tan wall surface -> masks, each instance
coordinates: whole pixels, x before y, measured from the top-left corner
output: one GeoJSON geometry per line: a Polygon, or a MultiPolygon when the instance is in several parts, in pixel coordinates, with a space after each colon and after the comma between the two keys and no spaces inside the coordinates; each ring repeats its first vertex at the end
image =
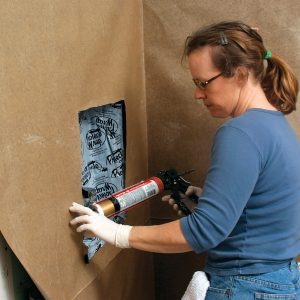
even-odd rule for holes
{"type": "Polygon", "coordinates": [[[99,274],[98,278],[89,285],[75,300],[104,299],[133,300],[139,300],[144,299],[149,300],[154,299],[154,289],[152,285],[153,279],[153,262],[149,255],[151,254],[145,252],[132,250],[126,250],[120,252],[111,262],[104,271],[99,274]],[[96,294],[98,298],[94,298],[96,294]]]}
{"type": "MultiPolygon", "coordinates": [[[[108,284],[116,275],[117,283],[109,299],[121,299],[120,292],[129,286],[126,278],[134,278],[147,270],[149,278],[152,274],[148,264],[152,262],[151,256],[143,256],[144,263],[137,266],[137,262],[141,261],[141,254],[124,254],[115,248],[106,246],[93,259],[91,265],[84,265],[82,256],[81,237],[75,235],[68,225],[70,218],[68,208],[72,201],[81,201],[81,154],[78,117],[79,110],[125,99],[127,118],[127,186],[147,177],[147,141],[143,49],[142,2],[137,0],[86,1],[36,0],[14,1],[1,1],[0,20],[0,116],[1,122],[0,135],[1,143],[0,176],[1,203],[0,218],[0,229],[10,246],[45,296],[50,299],[70,299],[88,292],[88,299],[99,299],[100,294],[109,295],[108,284]],[[95,282],[99,284],[99,289],[90,288],[95,282]]],[[[130,224],[149,221],[149,210],[145,206],[129,215],[130,224]]],[[[143,291],[153,289],[150,279],[135,286],[138,295],[143,291]]],[[[151,300],[151,291],[147,295],[151,300]]]]}
{"type": "MultiPolygon", "coordinates": [[[[191,80],[188,70],[181,65],[181,57],[186,37],[201,26],[224,20],[233,20],[238,19],[257,27],[264,38],[265,44],[271,51],[281,54],[293,67],[300,79],[300,2],[296,0],[280,1],[245,0],[223,1],[219,0],[211,1],[195,1],[165,0],[160,2],[153,0],[144,0],[144,27],[147,105],[149,157],[149,174],[155,174],[161,169],[173,166],[180,171],[196,169],[194,173],[185,177],[195,185],[202,186],[209,163],[212,138],[217,127],[221,124],[222,120],[213,119],[202,104],[193,99],[194,85],[191,80]]],[[[190,277],[194,271],[195,265],[189,265],[190,257],[178,256],[177,263],[161,269],[164,273],[159,276],[165,278],[178,274],[178,270],[189,268],[190,277]]],[[[152,202],[152,217],[158,219],[172,219],[176,217],[172,210],[158,198],[152,202]]],[[[166,295],[172,293],[176,295],[175,300],[185,290],[180,287],[166,284],[164,287],[160,286],[158,294],[166,295]]],[[[288,117],[300,138],[300,109],[288,117]]],[[[161,265],[166,260],[160,255],[155,255],[155,265],[161,265]]],[[[200,256],[198,268],[202,266],[202,258],[200,256]]],[[[177,280],[181,280],[179,274],[177,280]]]]}

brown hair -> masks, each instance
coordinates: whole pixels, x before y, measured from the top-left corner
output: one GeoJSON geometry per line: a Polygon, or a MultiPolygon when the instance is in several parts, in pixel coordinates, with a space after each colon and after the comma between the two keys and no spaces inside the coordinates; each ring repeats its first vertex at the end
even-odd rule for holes
{"type": "Polygon", "coordinates": [[[254,76],[260,83],[270,103],[277,109],[285,114],[291,113],[296,107],[297,96],[299,87],[298,81],[295,75],[287,63],[277,55],[272,52],[271,57],[265,57],[267,50],[264,45],[262,38],[256,30],[245,24],[239,21],[229,21],[213,24],[197,31],[186,39],[184,56],[188,56],[193,51],[207,45],[213,47],[212,56],[213,63],[219,70],[223,72],[223,76],[228,77],[234,76],[236,68],[240,66],[244,66],[252,71],[254,76]],[[263,63],[266,58],[267,66],[263,63]]]}

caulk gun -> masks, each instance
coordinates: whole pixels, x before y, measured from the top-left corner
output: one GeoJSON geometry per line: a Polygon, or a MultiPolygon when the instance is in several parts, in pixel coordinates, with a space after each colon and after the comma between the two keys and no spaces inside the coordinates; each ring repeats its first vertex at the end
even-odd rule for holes
{"type": "MultiPolygon", "coordinates": [[[[186,215],[192,213],[182,200],[180,193],[185,193],[190,183],[181,176],[187,174],[195,170],[188,171],[179,175],[175,169],[169,169],[167,170],[161,170],[157,175],[139,183],[112,194],[110,197],[95,201],[96,197],[91,191],[89,194],[89,202],[88,206],[93,209],[96,203],[102,210],[105,216],[110,217],[125,211],[158,194],[165,190],[171,190],[171,196],[182,212],[186,215]]],[[[191,199],[197,204],[198,198],[196,195],[192,195],[191,199]]]]}

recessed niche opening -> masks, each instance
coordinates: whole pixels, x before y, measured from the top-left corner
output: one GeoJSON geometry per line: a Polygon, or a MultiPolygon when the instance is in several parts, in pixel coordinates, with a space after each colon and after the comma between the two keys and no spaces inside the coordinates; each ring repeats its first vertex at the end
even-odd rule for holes
{"type": "MultiPolygon", "coordinates": [[[[89,206],[94,202],[108,197],[114,193],[125,188],[125,168],[126,146],[126,124],[125,103],[123,99],[114,103],[91,108],[79,112],[80,138],[81,142],[82,164],[82,193],[85,206],[89,206]]],[[[89,262],[95,253],[103,246],[105,242],[96,237],[84,237],[83,242],[87,248],[86,262],[89,262]]],[[[122,213],[113,217],[113,221],[120,223],[124,223],[126,214],[122,213]]]]}

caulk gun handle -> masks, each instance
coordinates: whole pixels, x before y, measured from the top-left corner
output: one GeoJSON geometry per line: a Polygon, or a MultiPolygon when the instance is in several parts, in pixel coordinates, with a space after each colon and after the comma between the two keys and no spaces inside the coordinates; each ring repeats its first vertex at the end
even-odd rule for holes
{"type": "Polygon", "coordinates": [[[179,193],[178,190],[173,190],[173,194],[172,192],[171,197],[172,198],[174,199],[176,204],[178,205],[179,210],[180,210],[186,215],[192,214],[191,213],[190,209],[186,206],[184,202],[181,201],[181,198],[179,193]]]}
{"type": "MultiPolygon", "coordinates": [[[[179,176],[177,180],[177,185],[179,190],[184,194],[185,194],[185,193],[190,185],[191,185],[190,182],[186,181],[186,180],[179,176]]],[[[191,194],[193,195],[188,196],[193,202],[197,204],[198,202],[198,196],[195,194],[191,194]]]]}
{"type": "Polygon", "coordinates": [[[198,202],[199,197],[195,194],[192,194],[192,195],[188,197],[190,198],[194,201],[193,202],[197,204],[198,202]]]}
{"type": "Polygon", "coordinates": [[[181,201],[177,202],[176,203],[181,211],[186,215],[192,214],[191,213],[191,212],[189,208],[181,201]]]}

